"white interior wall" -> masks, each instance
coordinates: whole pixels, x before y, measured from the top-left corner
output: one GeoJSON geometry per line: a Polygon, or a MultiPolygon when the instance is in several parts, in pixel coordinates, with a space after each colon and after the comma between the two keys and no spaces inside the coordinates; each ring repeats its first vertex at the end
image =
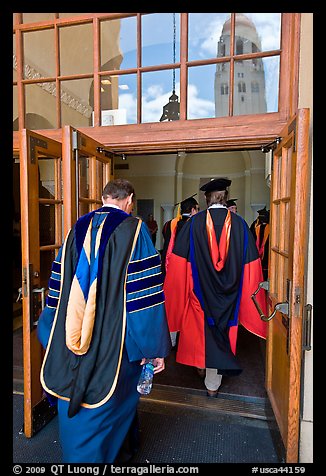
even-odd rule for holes
{"type": "Polygon", "coordinates": [[[129,166],[128,170],[115,170],[115,178],[121,177],[129,179],[135,187],[137,199],[154,199],[154,215],[159,227],[156,245],[159,250],[163,246],[161,230],[164,224],[164,212],[162,205],[173,205],[197,192],[196,198],[202,209],[206,206],[203,192],[199,190],[201,179],[208,179],[221,176],[230,178],[232,181],[229,198],[238,198],[238,212],[250,225],[257,216],[255,205],[260,204],[269,208],[269,197],[270,191],[265,179],[265,155],[260,151],[234,151],[230,152],[188,153],[134,156],[128,156],[126,162],[129,166]]]}

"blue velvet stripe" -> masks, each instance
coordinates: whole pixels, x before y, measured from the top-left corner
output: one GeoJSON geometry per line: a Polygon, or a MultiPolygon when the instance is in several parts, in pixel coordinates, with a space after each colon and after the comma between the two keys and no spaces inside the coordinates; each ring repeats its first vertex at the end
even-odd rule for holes
{"type": "Polygon", "coordinates": [[[161,264],[160,258],[158,254],[155,255],[138,261],[130,262],[128,268],[128,274],[130,274],[146,270],[152,268],[156,266],[160,266],[161,264]]]}
{"type": "Polygon", "coordinates": [[[46,302],[47,306],[51,307],[52,308],[57,308],[58,303],[58,299],[60,298],[51,297],[53,296],[48,295],[46,299],[46,302]]]}
{"type": "Polygon", "coordinates": [[[49,291],[46,297],[46,304],[52,308],[57,308],[58,300],[60,292],[61,272],[62,247],[60,247],[56,257],[52,264],[51,271],[51,275],[49,280],[48,287],[49,291]]]}
{"type": "Polygon", "coordinates": [[[111,235],[114,231],[129,215],[125,212],[123,210],[109,207],[102,207],[104,208],[99,210],[109,211],[110,218],[105,220],[102,231],[98,253],[98,269],[97,273],[98,285],[99,286],[101,280],[103,265],[103,259],[107,243],[111,235]]]}
{"type": "Polygon", "coordinates": [[[48,284],[49,289],[52,289],[56,291],[60,291],[60,286],[61,276],[59,279],[55,279],[51,277],[49,281],[49,286],[48,284]]]}
{"type": "Polygon", "coordinates": [[[193,222],[191,219],[190,228],[190,260],[192,271],[194,287],[194,291],[200,303],[202,308],[203,308],[204,304],[201,290],[200,285],[198,271],[195,256],[195,251],[193,233],[193,222]]]}
{"type": "Polygon", "coordinates": [[[53,261],[52,268],[52,272],[60,274],[61,272],[61,263],[56,261],[53,261]]]}
{"type": "Polygon", "coordinates": [[[91,219],[93,219],[92,226],[91,254],[89,263],[87,256],[83,248],[80,249],[78,262],[75,273],[84,295],[85,301],[87,301],[90,287],[96,277],[100,277],[102,272],[102,263],[105,250],[108,241],[112,233],[121,222],[128,217],[128,214],[121,210],[109,207],[105,207],[105,213],[101,214],[97,213],[94,218],[95,211],[88,214],[80,218],[76,224],[75,236],[77,249],[81,245],[81,236],[84,241],[87,231],[86,224],[88,227],[91,219]],[[95,239],[100,225],[103,220],[105,221],[103,225],[99,248],[95,256],[95,239]]]}
{"type": "Polygon", "coordinates": [[[90,283],[90,266],[94,263],[89,263],[88,259],[84,250],[82,248],[79,258],[75,274],[78,280],[79,284],[84,296],[85,301],[87,301],[89,291],[90,283]]]}
{"type": "Polygon", "coordinates": [[[141,310],[161,303],[164,302],[164,294],[162,290],[156,294],[154,294],[126,302],[126,308],[129,313],[141,310]]]}
{"type": "Polygon", "coordinates": [[[79,218],[76,223],[74,233],[75,231],[75,239],[78,256],[80,256],[81,251],[82,251],[85,238],[88,228],[89,224],[95,213],[95,211],[93,211],[79,218]]]}
{"type": "Polygon", "coordinates": [[[127,286],[126,287],[127,293],[131,293],[139,291],[142,291],[155,286],[162,285],[163,283],[163,277],[162,273],[158,273],[160,274],[153,275],[140,279],[127,282],[127,286]]]}
{"type": "Polygon", "coordinates": [[[239,215],[242,220],[243,227],[244,233],[243,257],[242,264],[242,268],[240,281],[239,285],[237,298],[236,305],[233,317],[233,319],[230,319],[228,323],[228,327],[234,326],[237,325],[238,321],[238,317],[239,311],[242,292],[243,279],[244,275],[244,269],[247,251],[248,243],[248,233],[246,225],[244,219],[239,215]]]}
{"type": "MultiPolygon", "coordinates": [[[[190,260],[192,271],[194,286],[194,291],[200,303],[203,310],[204,310],[204,303],[199,279],[198,270],[195,257],[195,251],[193,233],[193,221],[191,221],[190,230],[190,260]]],[[[205,316],[207,322],[209,326],[213,326],[215,325],[215,321],[212,317],[206,316],[205,316]]]]}

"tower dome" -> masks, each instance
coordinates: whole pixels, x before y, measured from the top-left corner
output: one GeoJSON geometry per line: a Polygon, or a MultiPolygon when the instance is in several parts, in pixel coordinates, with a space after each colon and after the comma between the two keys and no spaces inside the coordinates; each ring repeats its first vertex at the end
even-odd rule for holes
{"type": "MultiPolygon", "coordinates": [[[[240,37],[245,38],[253,43],[257,46],[258,51],[261,51],[261,42],[256,29],[255,25],[251,19],[243,13],[236,13],[235,23],[236,37],[240,37]]],[[[231,20],[230,18],[224,23],[221,35],[223,37],[230,36],[231,28],[231,20]]]]}

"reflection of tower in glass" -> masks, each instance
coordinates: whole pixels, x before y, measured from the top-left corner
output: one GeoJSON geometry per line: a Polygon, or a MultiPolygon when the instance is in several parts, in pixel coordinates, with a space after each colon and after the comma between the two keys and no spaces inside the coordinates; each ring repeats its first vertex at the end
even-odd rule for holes
{"type": "MultiPolygon", "coordinates": [[[[265,75],[263,62],[261,58],[255,58],[250,60],[234,61],[234,94],[233,115],[263,113],[267,111],[265,92],[265,75]]],[[[261,52],[261,42],[254,24],[247,16],[242,13],[236,13],[236,20],[235,42],[234,46],[235,54],[241,54],[261,52]]],[[[230,86],[229,81],[230,62],[217,64],[215,76],[215,117],[228,116],[228,111],[229,90],[230,86]]],[[[229,18],[224,24],[220,38],[218,42],[217,53],[217,57],[223,57],[230,54],[230,44],[231,22],[229,18]]]]}

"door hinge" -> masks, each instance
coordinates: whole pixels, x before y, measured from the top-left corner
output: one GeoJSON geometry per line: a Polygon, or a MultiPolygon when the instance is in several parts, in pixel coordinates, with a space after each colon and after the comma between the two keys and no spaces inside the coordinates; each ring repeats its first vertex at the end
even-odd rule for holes
{"type": "Polygon", "coordinates": [[[293,150],[295,153],[296,149],[296,118],[289,124],[288,129],[288,134],[290,134],[293,130],[293,150]]]}
{"type": "Polygon", "coordinates": [[[302,300],[301,299],[301,295],[302,295],[300,287],[296,287],[295,290],[294,307],[294,311],[296,316],[298,316],[300,312],[300,305],[302,300]]]}
{"type": "Polygon", "coordinates": [[[312,309],[312,304],[308,304],[304,306],[304,310],[303,329],[303,343],[302,348],[307,351],[311,350],[311,339],[312,309]]]}

